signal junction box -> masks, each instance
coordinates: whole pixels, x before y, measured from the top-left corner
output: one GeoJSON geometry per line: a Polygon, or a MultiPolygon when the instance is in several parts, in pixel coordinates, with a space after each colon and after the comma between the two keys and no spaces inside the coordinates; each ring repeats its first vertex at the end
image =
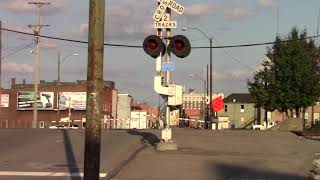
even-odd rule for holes
{"type": "Polygon", "coordinates": [[[169,96],[168,99],[168,105],[171,106],[175,106],[182,105],[183,103],[183,89],[181,85],[173,84],[172,84],[168,86],[173,88],[171,89],[174,89],[173,96],[169,96]]]}

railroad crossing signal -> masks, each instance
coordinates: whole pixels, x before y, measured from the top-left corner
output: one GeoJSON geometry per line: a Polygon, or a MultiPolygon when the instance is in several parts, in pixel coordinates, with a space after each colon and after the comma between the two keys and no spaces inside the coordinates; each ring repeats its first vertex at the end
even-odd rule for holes
{"type": "Polygon", "coordinates": [[[178,57],[180,58],[184,58],[188,56],[190,54],[191,50],[191,46],[189,41],[186,37],[182,35],[178,35],[171,38],[170,39],[170,43],[167,49],[164,43],[159,36],[155,35],[151,35],[146,38],[145,39],[143,43],[143,48],[145,52],[149,55],[154,58],[157,58],[160,54],[162,51],[162,55],[164,54],[166,49],[174,54],[178,57]]]}

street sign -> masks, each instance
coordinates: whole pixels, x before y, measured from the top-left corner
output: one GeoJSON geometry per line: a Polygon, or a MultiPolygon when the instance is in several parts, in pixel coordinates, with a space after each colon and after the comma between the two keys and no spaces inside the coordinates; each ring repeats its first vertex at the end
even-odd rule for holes
{"type": "Polygon", "coordinates": [[[169,13],[166,13],[162,16],[161,21],[170,21],[170,17],[171,17],[169,13]]]}
{"type": "Polygon", "coordinates": [[[154,27],[155,29],[162,28],[177,28],[177,21],[160,21],[158,22],[154,22],[154,27]]]}
{"type": "Polygon", "coordinates": [[[172,71],[170,72],[174,71],[174,62],[165,62],[164,64],[163,62],[162,69],[164,71],[172,71]]]}
{"type": "Polygon", "coordinates": [[[223,109],[224,109],[224,103],[221,96],[218,97],[212,100],[212,107],[214,112],[217,112],[223,109]]]}
{"type": "MultiPolygon", "coordinates": [[[[184,7],[176,2],[172,0],[170,0],[168,3],[167,7],[174,11],[180,15],[182,15],[184,11],[184,7]]],[[[161,2],[165,0],[157,0],[158,2],[163,3],[161,2]]]]}
{"type": "Polygon", "coordinates": [[[156,11],[153,15],[153,19],[156,21],[160,21],[165,11],[168,6],[168,5],[171,0],[162,0],[159,5],[156,11]]]}
{"type": "Polygon", "coordinates": [[[208,96],[206,96],[206,104],[209,105],[210,103],[210,97],[208,96]]]}

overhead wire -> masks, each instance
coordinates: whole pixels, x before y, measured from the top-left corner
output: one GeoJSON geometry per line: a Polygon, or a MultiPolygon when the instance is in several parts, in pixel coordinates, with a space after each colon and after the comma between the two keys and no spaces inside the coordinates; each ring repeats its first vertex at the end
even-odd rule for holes
{"type": "MultiPolygon", "coordinates": [[[[237,58],[233,56],[230,52],[225,49],[223,49],[224,53],[227,55],[233,60],[242,66],[250,70],[254,70],[255,72],[255,69],[243,63],[237,58]]],[[[217,43],[222,44],[215,38],[213,38],[217,43]]]]}
{"type": "MultiPolygon", "coordinates": [[[[254,43],[248,44],[231,45],[217,46],[210,47],[206,46],[202,46],[192,47],[192,49],[205,49],[212,48],[214,49],[231,48],[250,47],[255,46],[271,45],[275,43],[275,41],[273,41],[271,42],[254,43]]],[[[50,36],[42,35],[38,35],[38,37],[39,37],[56,40],[65,41],[76,43],[88,44],[87,43],[89,42],[85,41],[78,40],[63,38],[50,36]]],[[[106,43],[104,44],[105,46],[114,47],[134,48],[142,48],[142,45],[136,45],[120,44],[106,43]]],[[[1,28],[1,30],[2,30],[15,33],[22,34],[26,35],[35,36],[35,34],[31,33],[24,32],[6,28],[1,28]]],[[[313,35],[315,36],[304,37],[306,38],[301,38],[294,40],[283,40],[280,42],[289,42],[298,40],[302,40],[313,39],[319,37],[320,37],[320,35],[313,35]]]]}
{"type": "Polygon", "coordinates": [[[4,59],[16,54],[17,53],[29,47],[35,43],[30,43],[26,45],[10,53],[6,55],[1,57],[1,59],[4,59]]]}

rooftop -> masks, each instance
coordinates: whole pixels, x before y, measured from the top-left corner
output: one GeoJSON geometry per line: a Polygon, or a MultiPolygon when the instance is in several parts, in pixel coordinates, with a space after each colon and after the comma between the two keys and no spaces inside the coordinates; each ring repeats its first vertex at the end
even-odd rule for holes
{"type": "Polygon", "coordinates": [[[238,103],[254,103],[256,102],[255,97],[248,93],[233,93],[228,96],[223,100],[225,103],[229,103],[233,102],[238,103]]]}

